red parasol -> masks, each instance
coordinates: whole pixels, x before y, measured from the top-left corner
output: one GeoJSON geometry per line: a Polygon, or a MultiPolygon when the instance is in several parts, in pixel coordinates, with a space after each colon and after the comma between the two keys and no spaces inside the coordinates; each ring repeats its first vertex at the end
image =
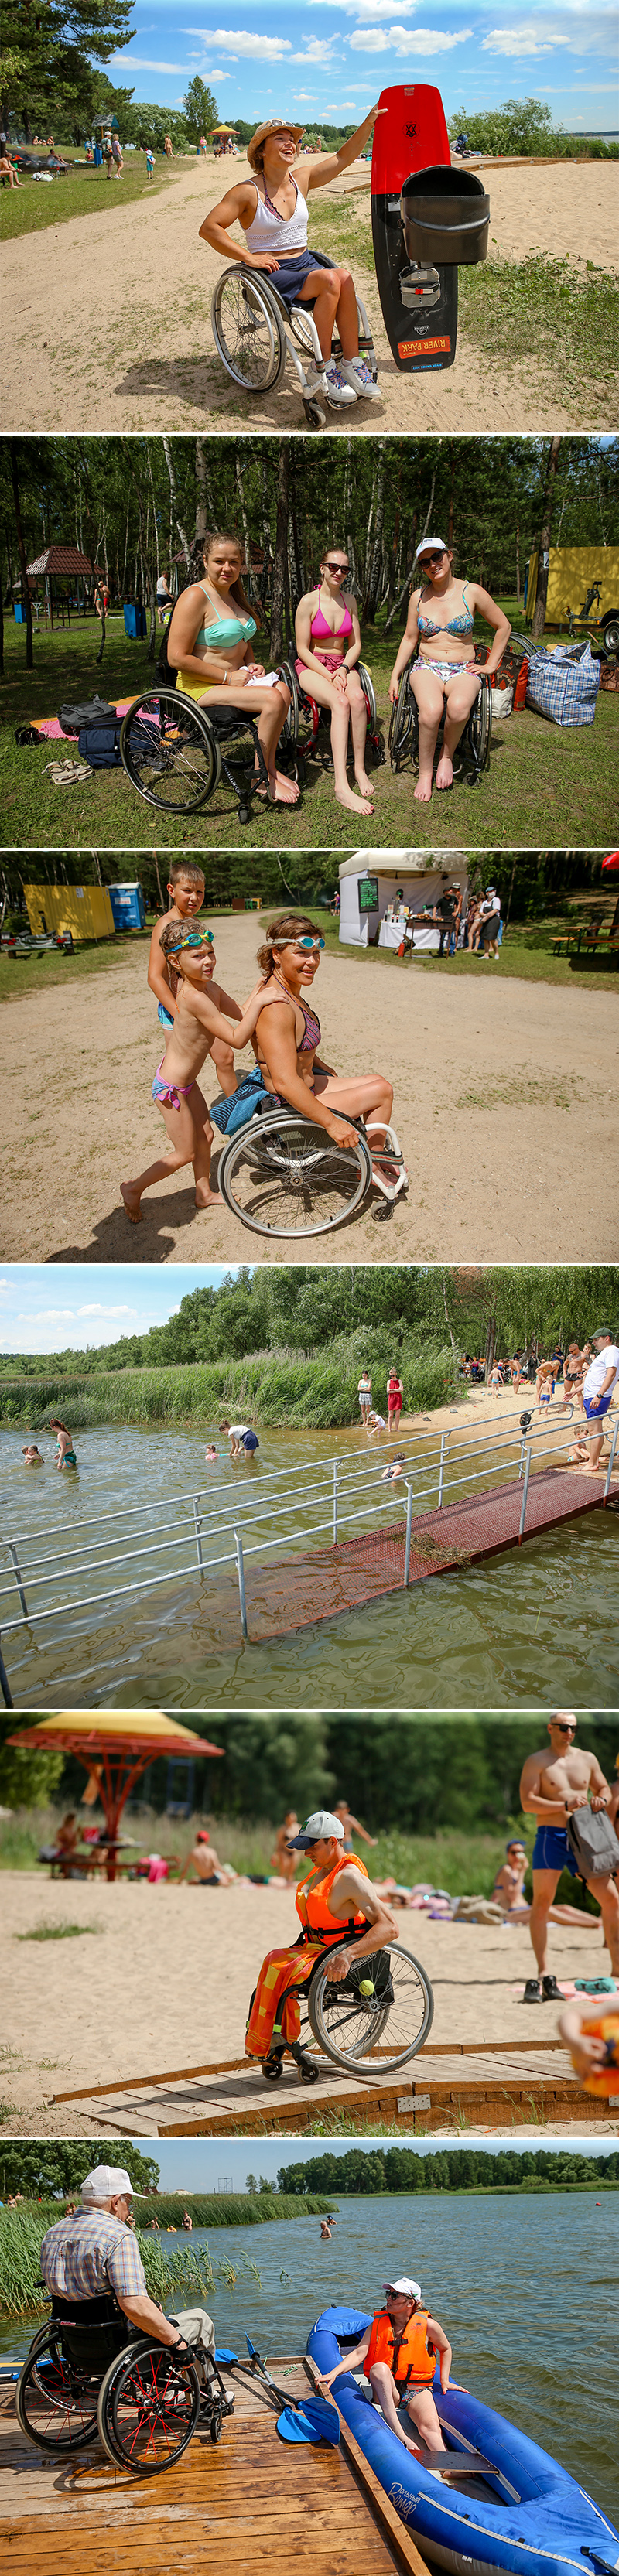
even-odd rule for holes
{"type": "Polygon", "coordinates": [[[102,1711],[78,1711],[61,1713],[13,1735],[8,1741],[22,1749],[63,1750],[75,1756],[83,1765],[100,1796],[105,1816],[106,1834],[112,1838],[107,1859],[107,1877],[111,1882],[116,1876],[116,1846],[122,1810],[139,1777],[157,1757],[222,1756],[223,1750],[161,1712],[102,1711]]]}

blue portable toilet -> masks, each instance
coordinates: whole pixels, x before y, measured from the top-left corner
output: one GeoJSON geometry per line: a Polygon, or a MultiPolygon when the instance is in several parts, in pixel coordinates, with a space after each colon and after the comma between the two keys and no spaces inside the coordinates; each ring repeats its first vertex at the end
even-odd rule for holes
{"type": "Polygon", "coordinates": [[[147,628],[146,612],[143,606],[139,604],[126,604],[124,610],[124,622],[126,635],[129,640],[138,640],[146,636],[147,628]]]}
{"type": "Polygon", "coordinates": [[[109,896],[115,930],[134,929],[144,930],[145,924],[145,907],[141,884],[137,879],[121,885],[117,884],[109,885],[107,889],[109,896]]]}

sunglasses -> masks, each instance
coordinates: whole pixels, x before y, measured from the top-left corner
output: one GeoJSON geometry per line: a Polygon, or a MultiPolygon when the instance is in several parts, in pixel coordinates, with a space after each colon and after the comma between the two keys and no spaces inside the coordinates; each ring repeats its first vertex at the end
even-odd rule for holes
{"type": "Polygon", "coordinates": [[[574,1734],[576,1730],[575,1725],[566,1724],[555,1721],[557,1727],[557,1731],[567,1734],[574,1734]]]}
{"type": "Polygon", "coordinates": [[[167,955],[173,955],[186,948],[194,949],[214,945],[214,934],[210,931],[194,931],[186,934],[174,947],[167,950],[167,955]]]}
{"type": "Polygon", "coordinates": [[[425,554],[420,559],[421,564],[431,567],[440,564],[444,559],[444,549],[439,553],[425,554]]]}
{"type": "Polygon", "coordinates": [[[348,563],[344,565],[340,563],[327,560],[326,568],[331,575],[341,574],[345,575],[349,569],[348,563]]]}

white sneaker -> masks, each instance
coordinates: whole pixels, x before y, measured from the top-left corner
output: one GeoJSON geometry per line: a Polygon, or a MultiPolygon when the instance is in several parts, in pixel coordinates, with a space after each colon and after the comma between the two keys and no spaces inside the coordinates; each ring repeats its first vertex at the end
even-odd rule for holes
{"type": "Polygon", "coordinates": [[[345,370],[332,359],[325,366],[323,380],[328,403],[332,407],[348,406],[357,399],[359,388],[355,381],[346,381],[345,370]]]}
{"type": "Polygon", "coordinates": [[[359,398],[382,399],[379,389],[364,358],[359,355],[350,361],[341,361],[341,372],[346,382],[353,387],[359,398]]]}

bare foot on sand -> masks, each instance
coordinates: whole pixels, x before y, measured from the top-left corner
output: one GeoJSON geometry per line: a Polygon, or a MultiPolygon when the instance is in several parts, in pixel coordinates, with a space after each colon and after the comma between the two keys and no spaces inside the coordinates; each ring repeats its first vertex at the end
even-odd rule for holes
{"type": "Polygon", "coordinates": [[[121,1183],[120,1188],[126,1215],[132,1224],[138,1224],[141,1220],[140,1198],[136,1195],[133,1185],[121,1183]]]}
{"type": "Polygon", "coordinates": [[[424,802],[429,802],[431,798],[432,786],[432,777],[431,773],[427,774],[420,773],[417,784],[414,790],[414,797],[416,801],[424,802]]]}
{"type": "Polygon", "coordinates": [[[195,1194],[195,1202],[196,1208],[207,1208],[213,1206],[220,1206],[224,1204],[222,1196],[219,1192],[211,1190],[210,1185],[197,1183],[195,1194]]]}
{"type": "Polygon", "coordinates": [[[449,790],[453,785],[453,766],[451,760],[447,754],[443,752],[436,771],[436,786],[439,791],[449,790]]]}
{"type": "Polygon", "coordinates": [[[370,815],[374,810],[373,805],[366,796],[360,797],[354,794],[353,790],[347,787],[335,792],[336,800],[341,806],[357,815],[361,814],[370,815]]]}

